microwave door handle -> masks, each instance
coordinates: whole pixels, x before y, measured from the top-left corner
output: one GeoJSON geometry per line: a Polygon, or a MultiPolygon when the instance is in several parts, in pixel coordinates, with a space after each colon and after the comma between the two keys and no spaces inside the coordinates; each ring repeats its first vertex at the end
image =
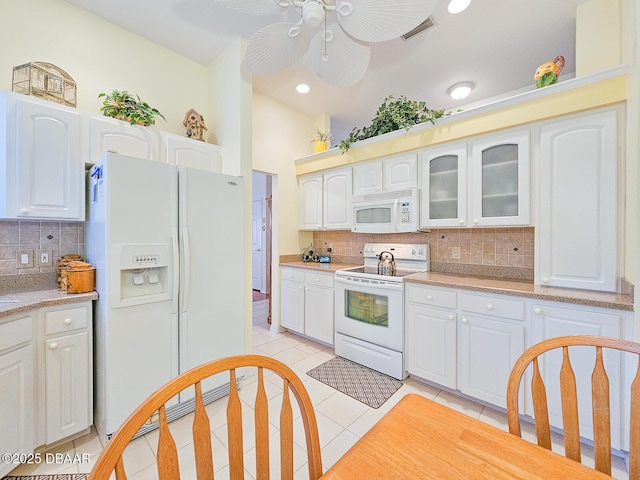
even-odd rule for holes
{"type": "Polygon", "coordinates": [[[392,224],[395,231],[398,231],[398,220],[397,222],[398,215],[398,211],[399,199],[396,198],[394,201],[393,207],[392,224]]]}

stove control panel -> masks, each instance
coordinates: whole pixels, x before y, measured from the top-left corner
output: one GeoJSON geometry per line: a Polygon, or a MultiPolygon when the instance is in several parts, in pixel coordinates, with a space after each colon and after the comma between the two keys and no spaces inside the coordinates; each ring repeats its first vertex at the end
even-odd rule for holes
{"type": "Polygon", "coordinates": [[[396,244],[374,243],[367,243],[364,247],[363,254],[365,258],[376,258],[384,251],[392,253],[395,260],[404,260],[429,261],[429,244],[396,244]]]}

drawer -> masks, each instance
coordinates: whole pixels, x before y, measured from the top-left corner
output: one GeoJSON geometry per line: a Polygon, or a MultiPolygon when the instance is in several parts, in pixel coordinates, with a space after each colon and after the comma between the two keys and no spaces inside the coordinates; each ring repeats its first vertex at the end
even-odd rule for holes
{"type": "Polygon", "coordinates": [[[289,280],[293,281],[304,282],[304,277],[305,271],[301,269],[297,268],[285,267],[281,267],[281,280],[289,280]]]}
{"type": "Polygon", "coordinates": [[[28,315],[0,325],[0,352],[17,346],[26,343],[31,342],[33,337],[33,320],[32,316],[28,315]]]}
{"type": "Polygon", "coordinates": [[[456,309],[457,304],[456,291],[445,290],[426,287],[409,284],[405,284],[406,292],[406,297],[409,302],[425,305],[445,308],[456,309]]]}
{"type": "Polygon", "coordinates": [[[305,271],[304,273],[305,283],[308,285],[314,285],[326,287],[333,288],[334,284],[334,275],[332,274],[323,273],[312,271],[305,271]]]}
{"type": "Polygon", "coordinates": [[[461,309],[465,311],[469,312],[500,317],[518,320],[524,320],[525,316],[525,302],[520,300],[511,299],[502,297],[467,294],[463,293],[461,296],[461,309]]]}
{"type": "Polygon", "coordinates": [[[46,335],[57,334],[84,328],[87,328],[89,319],[88,308],[84,306],[82,307],[70,308],[45,312],[45,329],[46,335]]]}

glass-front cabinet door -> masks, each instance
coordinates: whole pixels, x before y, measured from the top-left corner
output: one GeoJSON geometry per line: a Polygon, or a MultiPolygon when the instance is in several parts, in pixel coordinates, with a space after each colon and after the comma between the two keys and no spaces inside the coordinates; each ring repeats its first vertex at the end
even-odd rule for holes
{"type": "Polygon", "coordinates": [[[474,142],[472,146],[472,182],[471,221],[473,226],[528,225],[530,216],[530,146],[529,131],[489,137],[486,141],[474,142]]]}
{"type": "Polygon", "coordinates": [[[423,152],[421,159],[421,193],[420,226],[424,228],[443,226],[467,226],[467,144],[444,148],[434,149],[423,152]]]}

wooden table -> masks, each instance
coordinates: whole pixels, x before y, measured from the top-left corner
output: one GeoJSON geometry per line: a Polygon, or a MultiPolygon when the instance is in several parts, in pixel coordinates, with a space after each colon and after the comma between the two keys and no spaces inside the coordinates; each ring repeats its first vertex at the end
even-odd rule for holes
{"type": "Polygon", "coordinates": [[[610,477],[499,429],[415,394],[408,394],[323,475],[321,479],[341,479],[345,480],[364,479],[438,479],[466,480],[471,479],[532,479],[549,480],[612,479],[610,477]]]}

